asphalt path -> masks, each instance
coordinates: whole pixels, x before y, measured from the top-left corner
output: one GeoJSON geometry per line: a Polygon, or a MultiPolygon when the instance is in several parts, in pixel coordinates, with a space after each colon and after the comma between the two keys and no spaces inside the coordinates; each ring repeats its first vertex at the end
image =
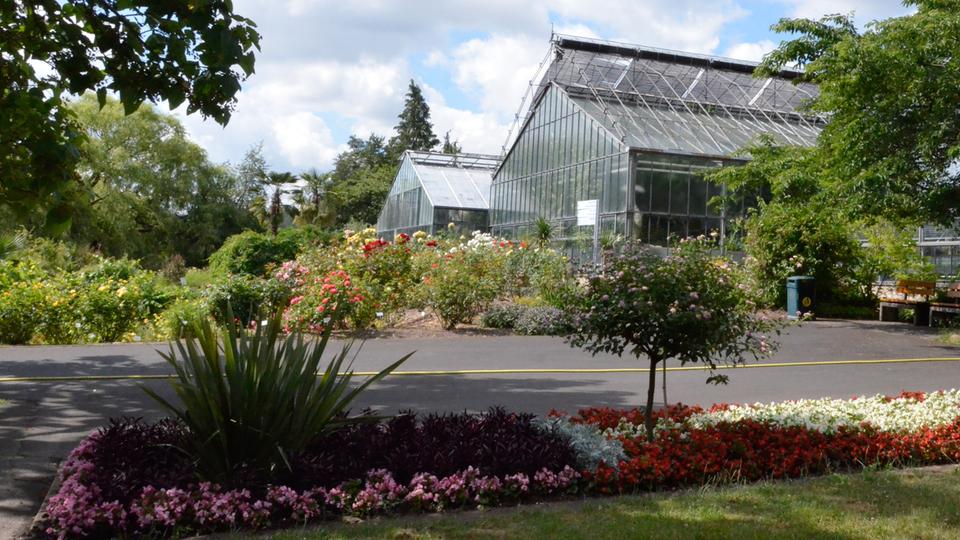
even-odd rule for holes
{"type": "MultiPolygon", "coordinates": [[[[834,397],[960,387],[960,361],[909,363],[847,364],[843,361],[960,357],[960,349],[939,344],[933,331],[897,323],[822,321],[791,328],[780,337],[781,349],[765,363],[821,362],[825,364],[727,370],[731,382],[724,386],[705,385],[706,373],[698,370],[668,373],[668,402],[708,405],[717,402],[753,402],[830,396],[834,397]]],[[[0,538],[16,536],[29,523],[45,493],[56,465],[80,439],[112,417],[130,416],[154,419],[163,413],[139,388],[145,384],[169,396],[168,384],[162,380],[87,380],[64,382],[0,382],[0,430],[0,538]]],[[[387,411],[478,411],[498,404],[514,410],[544,413],[552,409],[572,411],[589,406],[634,407],[644,402],[647,373],[538,373],[532,374],[437,375],[391,377],[370,388],[356,405],[387,411]]],[[[509,336],[491,337],[458,336],[445,339],[377,339],[365,341],[353,367],[362,371],[379,369],[409,352],[417,351],[401,369],[436,371],[456,370],[634,368],[646,366],[632,358],[590,354],[570,347],[558,338],[509,336]]],[[[172,372],[157,352],[163,344],[125,344],[117,345],[21,347],[0,347],[0,377],[163,375],[172,372]]],[[[663,400],[658,383],[657,400],[663,400]]],[[[342,342],[331,344],[337,351],[342,342]]]]}

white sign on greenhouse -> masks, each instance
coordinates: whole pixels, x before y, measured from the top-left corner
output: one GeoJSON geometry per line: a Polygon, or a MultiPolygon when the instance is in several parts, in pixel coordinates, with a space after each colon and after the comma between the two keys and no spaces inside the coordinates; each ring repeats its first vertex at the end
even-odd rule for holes
{"type": "Polygon", "coordinates": [[[577,226],[592,226],[596,224],[597,220],[598,204],[598,200],[595,199],[591,200],[577,201],[577,226]]]}

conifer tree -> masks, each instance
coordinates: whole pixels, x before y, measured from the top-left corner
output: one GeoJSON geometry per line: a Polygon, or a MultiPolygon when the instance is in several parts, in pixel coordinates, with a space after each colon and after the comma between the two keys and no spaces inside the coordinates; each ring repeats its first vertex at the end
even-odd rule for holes
{"type": "Polygon", "coordinates": [[[400,121],[395,128],[396,134],[389,142],[390,155],[396,157],[406,150],[430,150],[436,147],[440,142],[433,131],[433,127],[430,121],[430,113],[429,108],[418,85],[411,79],[406,96],[404,108],[399,117],[400,121]]]}
{"type": "Polygon", "coordinates": [[[460,154],[462,150],[461,146],[457,140],[451,141],[450,136],[450,132],[449,130],[445,133],[444,137],[442,149],[442,153],[447,154],[451,154],[455,155],[460,154]]]}

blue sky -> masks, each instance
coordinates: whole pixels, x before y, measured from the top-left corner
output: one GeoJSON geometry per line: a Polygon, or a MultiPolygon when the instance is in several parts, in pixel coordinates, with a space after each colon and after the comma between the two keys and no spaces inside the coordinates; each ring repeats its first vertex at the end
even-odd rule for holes
{"type": "Polygon", "coordinates": [[[599,2],[579,0],[337,0],[235,0],[235,11],[256,21],[262,35],[262,50],[257,60],[257,73],[244,84],[234,116],[226,129],[195,115],[180,114],[190,134],[218,162],[238,162],[249,147],[261,141],[272,169],[299,172],[312,168],[327,170],[352,133],[389,135],[401,108],[409,79],[413,79],[424,88],[438,136],[449,130],[466,151],[498,153],[529,83],[549,48],[550,31],[757,61],[783,38],[770,32],[769,26],[781,17],[818,17],[826,13],[855,13],[858,24],[910,12],[897,0],[614,0],[599,2]]]}

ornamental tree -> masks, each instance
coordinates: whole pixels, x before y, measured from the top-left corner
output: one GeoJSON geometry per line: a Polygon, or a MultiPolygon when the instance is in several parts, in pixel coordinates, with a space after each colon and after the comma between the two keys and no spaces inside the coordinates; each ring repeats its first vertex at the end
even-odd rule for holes
{"type": "Polygon", "coordinates": [[[750,357],[758,359],[771,353],[776,346],[767,336],[773,332],[779,334],[781,323],[759,315],[740,278],[740,270],[728,260],[711,254],[713,241],[703,236],[680,241],[669,256],[662,257],[638,245],[629,245],[601,272],[589,276],[588,283],[572,296],[572,332],[567,341],[594,354],[605,352],[621,355],[626,351],[639,360],[645,356],[650,367],[645,414],[645,425],[649,442],[653,440],[654,430],[653,406],[657,366],[669,359],[676,359],[680,364],[697,363],[705,365],[712,371],[707,383],[727,383],[727,377],[713,372],[720,364],[737,365],[750,357]]]}

